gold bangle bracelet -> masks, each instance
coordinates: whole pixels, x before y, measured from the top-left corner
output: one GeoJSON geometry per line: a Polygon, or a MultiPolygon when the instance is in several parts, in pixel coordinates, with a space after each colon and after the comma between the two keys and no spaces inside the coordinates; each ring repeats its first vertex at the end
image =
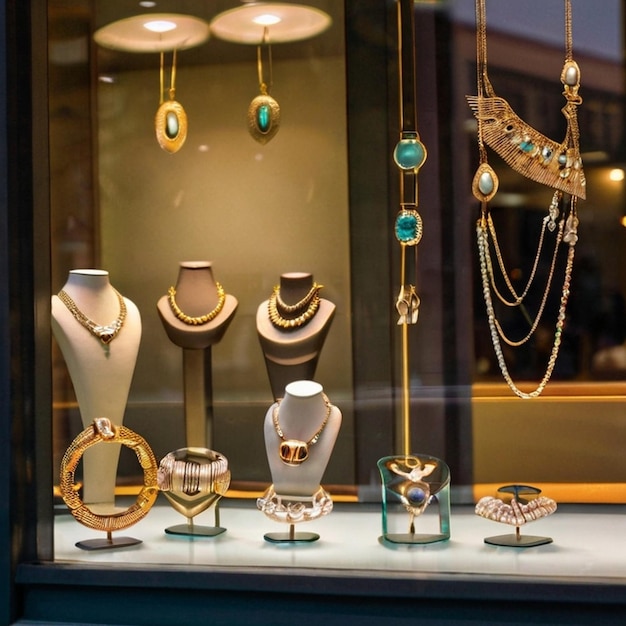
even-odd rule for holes
{"type": "Polygon", "coordinates": [[[129,527],[144,517],[155,502],[158,494],[157,479],[157,463],[151,448],[141,436],[124,426],[115,426],[106,418],[96,418],[91,426],[82,431],[73,441],[64,454],[61,465],[60,488],[63,500],[76,520],[89,528],[109,533],[129,527]],[[134,504],[122,512],[109,515],[102,515],[92,512],[81,499],[74,483],[75,471],[86,449],[100,443],[118,443],[130,448],[134,451],[144,472],[144,484],[134,504]]]}

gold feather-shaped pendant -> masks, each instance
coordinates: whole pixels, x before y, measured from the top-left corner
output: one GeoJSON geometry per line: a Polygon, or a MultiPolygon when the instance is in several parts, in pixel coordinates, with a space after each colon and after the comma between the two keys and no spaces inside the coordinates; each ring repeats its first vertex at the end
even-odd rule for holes
{"type": "Polygon", "coordinates": [[[490,147],[513,169],[529,179],[583,199],[586,197],[586,183],[581,159],[578,151],[562,143],[551,140],[527,124],[515,114],[506,100],[496,97],[467,96],[467,100],[475,116],[482,123],[482,135],[485,143],[490,147]]]}

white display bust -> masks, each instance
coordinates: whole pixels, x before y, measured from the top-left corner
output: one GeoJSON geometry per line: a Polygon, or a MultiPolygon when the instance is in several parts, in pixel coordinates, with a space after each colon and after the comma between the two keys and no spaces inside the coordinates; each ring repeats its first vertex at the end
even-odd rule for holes
{"type": "Polygon", "coordinates": [[[275,427],[273,417],[274,410],[278,406],[279,423],[285,439],[294,439],[306,442],[310,440],[321,427],[328,411],[322,387],[317,381],[301,380],[287,384],[282,401],[272,404],[266,415],[264,425],[264,434],[267,457],[275,492],[281,496],[310,497],[318,490],[337,438],[342,420],[341,411],[336,407],[331,405],[329,418],[316,443],[309,446],[309,457],[300,464],[294,466],[284,463],[279,454],[280,438],[275,427]]]}
{"type": "MultiPolygon", "coordinates": [[[[83,326],[57,295],[52,295],[52,330],[66,363],[74,388],[84,429],[89,427],[97,417],[106,417],[115,425],[122,425],[141,338],[141,321],[139,311],[133,302],[124,297],[127,313],[119,333],[106,345],[83,326]]],[[[108,271],[97,269],[75,269],[70,272],[63,289],[85,316],[98,324],[107,325],[120,316],[120,303],[117,293],[110,283],[108,271]]],[[[105,509],[114,505],[117,468],[120,447],[117,443],[95,446],[87,450],[83,457],[83,501],[87,504],[100,504],[105,509]]]]}
{"type": "MultiPolygon", "coordinates": [[[[321,297],[319,307],[312,319],[299,328],[287,329],[276,327],[269,318],[268,309],[269,300],[264,301],[257,309],[256,322],[257,330],[267,369],[274,398],[281,397],[284,389],[291,382],[299,380],[313,380],[321,351],[336,311],[335,304],[321,297]]],[[[302,300],[314,285],[313,274],[300,272],[293,272],[280,275],[280,297],[287,304],[293,304],[302,300]]]]}

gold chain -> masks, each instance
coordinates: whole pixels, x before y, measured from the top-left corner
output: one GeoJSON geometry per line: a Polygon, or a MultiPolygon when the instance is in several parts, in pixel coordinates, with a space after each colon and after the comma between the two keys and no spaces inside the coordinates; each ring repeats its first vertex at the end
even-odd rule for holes
{"type": "Polygon", "coordinates": [[[193,317],[186,314],[182,311],[176,302],[175,298],[176,294],[176,290],[174,286],[171,286],[168,291],[168,298],[170,306],[176,318],[189,325],[203,325],[214,319],[222,310],[225,302],[225,293],[222,285],[218,282],[216,282],[218,301],[214,309],[201,316],[193,317]]]}
{"type": "Polygon", "coordinates": [[[314,292],[309,300],[307,308],[300,314],[293,318],[287,318],[280,314],[277,303],[280,287],[275,287],[268,301],[268,313],[270,321],[275,327],[288,330],[302,327],[310,321],[318,311],[321,300],[319,294],[319,290],[322,286],[318,285],[314,292]]]}
{"type": "Polygon", "coordinates": [[[480,165],[474,180],[472,190],[481,203],[481,215],[477,225],[477,232],[483,293],[492,341],[500,370],[509,387],[521,398],[537,397],[547,385],[557,360],[566,316],[577,235],[577,195],[584,197],[584,176],[579,151],[579,131],[577,119],[577,106],[583,101],[578,94],[580,75],[579,69],[572,56],[571,0],[565,0],[565,62],[561,76],[566,104],[562,110],[567,122],[567,130],[564,142],[558,146],[549,142],[543,142],[543,138],[519,119],[518,125],[526,134],[518,140],[506,139],[504,144],[485,136],[485,123],[493,124],[499,120],[508,104],[496,96],[488,77],[487,58],[486,0],[476,0],[477,70],[477,104],[469,103],[476,111],[478,126],[477,130],[480,165]],[[508,277],[488,203],[498,189],[497,176],[488,164],[486,142],[499,153],[510,166],[533,180],[552,186],[555,192],[547,215],[544,219],[533,265],[528,281],[522,292],[518,293],[508,277]],[[522,346],[534,335],[543,314],[551,288],[560,242],[568,244],[568,254],[552,349],[544,375],[535,390],[528,393],[519,389],[509,374],[500,341],[514,347],[522,346]],[[543,249],[545,230],[555,231],[563,188],[560,182],[569,180],[570,174],[579,181],[579,186],[566,190],[571,194],[569,215],[561,217],[556,235],[555,246],[543,295],[534,321],[530,319],[523,304],[536,275],[537,266],[543,249]],[[509,340],[497,318],[491,297],[492,291],[505,306],[519,307],[528,319],[530,328],[527,334],[519,340],[509,340]],[[510,157],[517,148],[535,160],[542,159],[544,164],[559,160],[559,168],[556,177],[551,179],[544,173],[526,174],[517,167],[517,155],[510,157]],[[491,237],[498,265],[506,286],[513,297],[512,301],[504,297],[496,287],[489,243],[491,237]],[[479,107],[491,99],[499,109],[492,117],[479,107]],[[554,151],[556,146],[559,150],[558,156],[554,151]]]}
{"type": "Polygon", "coordinates": [[[98,324],[86,316],[70,296],[63,290],[57,293],[59,298],[68,309],[75,319],[93,335],[101,341],[104,345],[108,345],[117,335],[120,331],[123,325],[127,315],[127,308],[123,297],[117,290],[113,289],[118,299],[120,310],[118,317],[110,323],[106,325],[102,325],[98,324]]]}
{"type": "Polygon", "coordinates": [[[298,302],[292,305],[286,304],[282,299],[280,293],[280,287],[276,286],[274,290],[276,294],[276,301],[277,309],[283,314],[291,314],[299,312],[303,310],[308,306],[315,295],[317,293],[323,288],[323,285],[319,285],[315,282],[306,295],[298,302]]]}

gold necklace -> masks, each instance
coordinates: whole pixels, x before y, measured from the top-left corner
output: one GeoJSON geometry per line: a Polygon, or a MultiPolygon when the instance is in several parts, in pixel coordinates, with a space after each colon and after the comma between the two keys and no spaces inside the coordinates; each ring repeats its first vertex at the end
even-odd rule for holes
{"type": "Polygon", "coordinates": [[[279,311],[284,314],[291,314],[299,312],[309,305],[314,296],[323,286],[314,282],[311,288],[305,296],[298,302],[292,305],[286,304],[282,299],[280,293],[280,287],[275,287],[276,295],[276,304],[279,311]]]}
{"type": "Polygon", "coordinates": [[[271,323],[278,328],[288,330],[299,328],[308,323],[315,315],[319,308],[321,300],[318,292],[323,286],[315,284],[310,297],[308,295],[296,305],[297,308],[290,313],[298,313],[297,317],[285,317],[286,311],[282,314],[279,310],[278,303],[280,287],[276,285],[268,301],[268,313],[271,323]],[[301,307],[297,306],[303,302],[306,306],[306,309],[300,313],[301,307]]]}
{"type": "Polygon", "coordinates": [[[309,447],[317,443],[328,422],[332,410],[332,406],[327,396],[322,393],[322,397],[324,401],[326,409],[326,413],[323,421],[320,427],[314,435],[306,442],[301,440],[293,439],[286,439],[279,422],[279,415],[281,400],[277,401],[272,413],[272,419],[275,430],[281,441],[279,448],[279,456],[283,463],[292,466],[296,466],[306,461],[309,455],[309,447]]]}
{"type": "Polygon", "coordinates": [[[202,325],[214,319],[222,310],[225,302],[225,293],[222,285],[218,282],[216,282],[218,301],[214,309],[201,316],[193,317],[186,314],[182,311],[176,302],[175,298],[176,294],[176,290],[174,286],[171,286],[168,291],[168,298],[170,306],[176,318],[189,325],[202,325]]]}
{"type": "Polygon", "coordinates": [[[101,325],[88,318],[79,308],[72,298],[63,290],[57,293],[59,298],[68,309],[75,319],[93,335],[101,341],[106,346],[115,338],[120,331],[123,325],[127,315],[127,308],[122,296],[117,290],[113,289],[118,299],[120,308],[120,312],[117,318],[107,325],[101,325]]]}
{"type": "Polygon", "coordinates": [[[577,119],[577,108],[583,101],[578,93],[580,86],[580,71],[572,56],[571,1],[565,0],[565,13],[566,54],[561,76],[566,103],[562,110],[567,122],[566,138],[560,143],[552,141],[531,127],[518,117],[504,99],[496,97],[487,73],[486,6],[485,0],[476,0],[477,42],[477,96],[468,96],[468,101],[478,121],[478,142],[480,162],[472,183],[473,194],[481,202],[481,215],[477,225],[477,236],[483,292],[492,341],[499,367],[505,380],[514,393],[522,398],[536,397],[542,393],[552,374],[558,355],[565,322],[574,258],[575,245],[578,239],[577,198],[585,198],[586,184],[579,147],[579,131],[577,119]],[[513,169],[530,179],[555,189],[552,201],[543,222],[534,262],[527,284],[520,294],[509,280],[488,205],[498,190],[498,178],[488,162],[485,144],[492,148],[513,169]],[[521,346],[533,336],[539,324],[551,289],[560,243],[568,244],[568,251],[552,349],[545,372],[537,387],[532,392],[524,392],[516,385],[509,373],[501,346],[501,340],[513,347],[521,346]],[[542,298],[534,321],[530,319],[522,304],[533,282],[543,247],[546,230],[556,233],[554,250],[542,298]],[[496,315],[491,295],[492,291],[505,306],[522,308],[525,316],[529,320],[530,328],[526,335],[517,341],[507,337],[496,315]],[[499,269],[513,300],[506,299],[497,288],[490,253],[490,237],[492,242],[499,269]],[[559,218],[559,205],[564,192],[570,194],[570,206],[568,214],[559,218]]]}

